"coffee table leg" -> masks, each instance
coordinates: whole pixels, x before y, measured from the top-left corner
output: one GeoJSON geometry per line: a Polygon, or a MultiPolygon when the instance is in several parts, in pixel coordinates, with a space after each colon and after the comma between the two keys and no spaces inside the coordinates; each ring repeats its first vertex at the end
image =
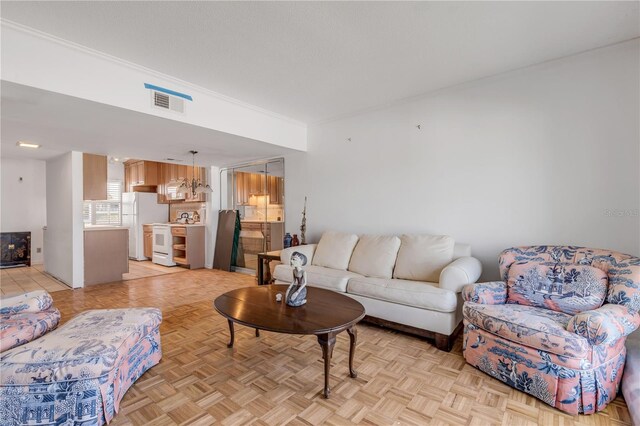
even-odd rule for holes
{"type": "Polygon", "coordinates": [[[350,339],[349,363],[349,367],[350,375],[353,379],[357,377],[357,373],[353,367],[353,362],[356,345],[357,339],[357,330],[355,326],[350,327],[352,328],[347,329],[350,339]]]}
{"type": "Polygon", "coordinates": [[[258,328],[256,328],[255,331],[255,335],[256,337],[260,337],[260,332],[258,328]]]}
{"type": "Polygon", "coordinates": [[[329,398],[330,393],[329,382],[331,361],[332,355],[336,340],[335,334],[327,333],[329,334],[322,334],[317,336],[318,341],[321,346],[324,362],[324,368],[325,372],[323,393],[325,398],[329,398]]]}
{"type": "Polygon", "coordinates": [[[230,341],[227,345],[228,348],[232,348],[234,343],[234,324],[232,320],[228,320],[228,322],[230,333],[230,341]]]}

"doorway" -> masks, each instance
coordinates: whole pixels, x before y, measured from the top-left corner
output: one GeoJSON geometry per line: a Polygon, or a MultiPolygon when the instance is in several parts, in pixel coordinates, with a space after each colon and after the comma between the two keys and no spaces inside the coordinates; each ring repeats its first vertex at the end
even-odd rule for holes
{"type": "Polygon", "coordinates": [[[233,266],[236,271],[254,273],[257,268],[257,257],[258,253],[281,250],[283,246],[285,224],[284,209],[285,198],[284,193],[284,159],[280,158],[236,166],[221,170],[221,208],[237,210],[240,215],[240,222],[241,228],[236,259],[233,266]]]}

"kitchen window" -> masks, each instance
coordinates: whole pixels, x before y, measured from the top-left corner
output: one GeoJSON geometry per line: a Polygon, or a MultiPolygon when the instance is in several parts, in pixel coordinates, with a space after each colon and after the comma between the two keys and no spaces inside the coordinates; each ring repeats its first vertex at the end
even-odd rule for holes
{"type": "Polygon", "coordinates": [[[85,201],[83,207],[83,220],[86,225],[103,225],[120,226],[122,223],[122,182],[118,180],[109,180],[107,183],[107,200],[103,200],[85,201]]]}

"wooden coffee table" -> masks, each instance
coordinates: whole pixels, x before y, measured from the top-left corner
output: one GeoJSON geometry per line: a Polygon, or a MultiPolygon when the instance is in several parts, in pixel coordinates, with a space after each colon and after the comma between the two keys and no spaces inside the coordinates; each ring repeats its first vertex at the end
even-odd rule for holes
{"type": "Polygon", "coordinates": [[[234,343],[234,322],[256,329],[256,337],[260,330],[291,334],[316,335],[322,350],[325,374],[323,394],[327,399],[330,393],[329,382],[331,360],[337,335],[346,330],[350,338],[349,365],[350,376],[354,378],[358,376],[353,366],[353,362],[357,336],[356,325],[365,315],[365,309],[359,302],[339,293],[314,287],[308,287],[307,303],[300,307],[289,307],[284,301],[276,302],[276,293],[284,295],[288,286],[284,285],[273,285],[238,289],[225,293],[214,300],[214,308],[229,321],[230,341],[227,346],[231,348],[234,343]]]}

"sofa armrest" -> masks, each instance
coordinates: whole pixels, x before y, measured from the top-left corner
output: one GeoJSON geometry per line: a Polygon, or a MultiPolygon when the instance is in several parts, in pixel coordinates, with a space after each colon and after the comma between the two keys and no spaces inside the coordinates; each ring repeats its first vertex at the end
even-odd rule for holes
{"type": "Polygon", "coordinates": [[[43,290],[38,290],[4,298],[0,298],[0,315],[12,315],[20,313],[37,313],[48,309],[52,306],[53,301],[49,293],[43,290]]]}
{"type": "Polygon", "coordinates": [[[630,334],[640,326],[640,313],[631,311],[626,307],[622,305],[608,303],[597,309],[582,312],[577,314],[571,318],[567,326],[567,330],[586,338],[591,345],[609,344],[617,340],[630,334]]]}
{"type": "Polygon", "coordinates": [[[457,259],[445,267],[440,273],[439,284],[440,288],[447,289],[457,293],[461,292],[463,287],[468,284],[475,283],[480,276],[482,269],[482,265],[478,259],[471,257],[462,257],[457,259]]]}
{"type": "Polygon", "coordinates": [[[499,281],[492,282],[486,282],[466,285],[462,291],[462,297],[465,302],[470,302],[488,305],[492,305],[505,304],[507,297],[507,287],[505,282],[499,281]]]}
{"type": "Polygon", "coordinates": [[[291,256],[294,252],[298,252],[305,255],[307,258],[307,265],[310,265],[317,246],[317,244],[308,244],[287,248],[282,250],[280,257],[282,264],[290,265],[291,256]]]}

